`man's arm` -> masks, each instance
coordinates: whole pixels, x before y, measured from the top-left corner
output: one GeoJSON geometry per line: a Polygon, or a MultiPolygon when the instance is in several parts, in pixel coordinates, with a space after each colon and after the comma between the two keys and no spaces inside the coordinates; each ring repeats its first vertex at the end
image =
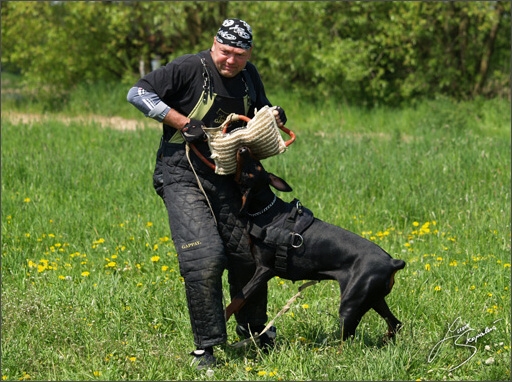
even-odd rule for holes
{"type": "Polygon", "coordinates": [[[190,119],[165,104],[156,93],[150,92],[140,87],[132,87],[128,93],[127,100],[139,110],[147,117],[151,118],[180,130],[188,123],[190,122],[190,119]]]}

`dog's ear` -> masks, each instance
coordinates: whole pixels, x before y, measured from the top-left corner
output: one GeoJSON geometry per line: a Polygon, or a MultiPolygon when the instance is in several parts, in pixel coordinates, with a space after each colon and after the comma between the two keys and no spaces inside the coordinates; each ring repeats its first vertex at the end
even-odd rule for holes
{"type": "Polygon", "coordinates": [[[267,174],[269,175],[270,185],[277,189],[277,190],[285,192],[291,192],[292,188],[288,185],[286,181],[279,177],[271,173],[267,174]]]}

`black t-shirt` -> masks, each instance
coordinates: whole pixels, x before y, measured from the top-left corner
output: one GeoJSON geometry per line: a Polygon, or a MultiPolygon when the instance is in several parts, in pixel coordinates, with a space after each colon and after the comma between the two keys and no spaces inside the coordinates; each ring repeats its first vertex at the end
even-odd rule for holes
{"type": "MultiPolygon", "coordinates": [[[[200,57],[204,57],[211,76],[211,80],[213,87],[213,92],[221,96],[242,99],[246,94],[246,86],[242,73],[230,78],[221,76],[214,64],[208,49],[197,54],[190,54],[184,55],[153,71],[139,80],[135,86],[140,87],[148,91],[156,93],[167,105],[184,115],[189,115],[200,98],[204,87],[203,65],[200,57]]],[[[253,118],[255,108],[259,109],[266,105],[272,106],[266,96],[263,84],[256,67],[248,61],[245,68],[249,74],[256,94],[256,99],[249,109],[248,117],[253,118]]]]}

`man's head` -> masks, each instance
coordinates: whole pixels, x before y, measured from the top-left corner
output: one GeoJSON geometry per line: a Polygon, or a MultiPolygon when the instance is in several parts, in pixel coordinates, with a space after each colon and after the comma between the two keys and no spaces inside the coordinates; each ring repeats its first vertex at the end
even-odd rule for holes
{"type": "Polygon", "coordinates": [[[217,34],[214,38],[213,45],[211,49],[212,59],[220,74],[226,77],[234,77],[244,69],[247,62],[250,58],[252,50],[252,29],[245,21],[238,19],[226,19],[218,30],[217,34]]]}

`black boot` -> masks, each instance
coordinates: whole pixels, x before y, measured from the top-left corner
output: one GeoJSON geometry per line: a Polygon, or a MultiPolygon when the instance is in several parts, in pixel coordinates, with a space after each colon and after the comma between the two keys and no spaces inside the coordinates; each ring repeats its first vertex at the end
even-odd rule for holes
{"type": "Polygon", "coordinates": [[[200,370],[216,366],[216,359],[213,355],[213,347],[208,347],[203,349],[199,348],[190,353],[190,354],[194,356],[194,359],[191,364],[196,364],[197,370],[200,370]]]}
{"type": "MultiPolygon", "coordinates": [[[[266,353],[273,349],[275,345],[276,331],[276,326],[271,326],[266,332],[256,339],[256,342],[261,349],[266,353]]],[[[259,325],[252,327],[247,324],[242,325],[238,324],[236,328],[236,333],[241,337],[246,339],[251,338],[251,334],[255,336],[262,332],[265,327],[264,325],[259,325]]]]}

